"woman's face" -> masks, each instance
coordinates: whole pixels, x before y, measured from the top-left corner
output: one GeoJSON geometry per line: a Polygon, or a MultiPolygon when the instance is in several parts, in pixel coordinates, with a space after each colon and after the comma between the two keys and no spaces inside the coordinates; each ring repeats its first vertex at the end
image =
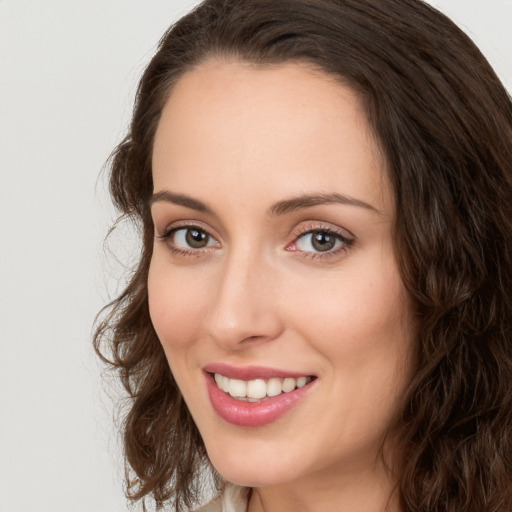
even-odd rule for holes
{"type": "Polygon", "coordinates": [[[211,61],[181,77],[166,104],[156,134],[153,158],[154,194],[151,209],[155,227],[154,250],[149,273],[149,296],[151,317],[173,373],[202,436],[213,464],[228,481],[254,487],[291,483],[307,483],[376,471],[381,438],[394,416],[411,374],[411,354],[414,335],[411,306],[399,274],[393,248],[394,203],[383,160],[356,93],[327,76],[295,63],[260,67],[244,63],[211,61]]]}

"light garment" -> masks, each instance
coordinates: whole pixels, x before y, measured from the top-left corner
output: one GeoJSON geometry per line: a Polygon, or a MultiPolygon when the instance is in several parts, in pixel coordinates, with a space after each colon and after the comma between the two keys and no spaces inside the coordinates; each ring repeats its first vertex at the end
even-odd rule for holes
{"type": "Polygon", "coordinates": [[[221,494],[213,500],[199,509],[195,512],[246,512],[247,508],[249,488],[242,487],[227,483],[224,488],[221,494]]]}

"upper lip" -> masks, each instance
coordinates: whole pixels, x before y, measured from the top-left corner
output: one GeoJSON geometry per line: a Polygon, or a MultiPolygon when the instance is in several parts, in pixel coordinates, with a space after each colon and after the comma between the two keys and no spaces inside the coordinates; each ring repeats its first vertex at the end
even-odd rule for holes
{"type": "Polygon", "coordinates": [[[297,378],[305,376],[313,376],[312,374],[305,372],[284,370],[275,368],[259,366],[243,366],[245,367],[234,366],[224,363],[212,363],[204,366],[203,371],[214,374],[217,373],[229,378],[250,381],[248,380],[262,379],[267,380],[271,378],[297,378]]]}

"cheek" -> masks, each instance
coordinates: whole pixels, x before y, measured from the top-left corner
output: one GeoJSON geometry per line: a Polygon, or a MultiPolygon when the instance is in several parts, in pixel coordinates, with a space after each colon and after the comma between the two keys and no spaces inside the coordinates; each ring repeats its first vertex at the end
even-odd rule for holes
{"type": "Polygon", "coordinates": [[[202,302],[206,294],[203,282],[197,275],[195,277],[186,272],[176,272],[158,257],[154,257],[150,266],[148,278],[148,295],[150,316],[156,332],[166,352],[173,350],[185,349],[193,340],[199,327],[199,320],[204,306],[202,302]]]}
{"type": "Polygon", "coordinates": [[[297,328],[301,330],[319,352],[323,353],[334,365],[341,365],[354,372],[365,367],[377,370],[386,363],[386,369],[395,370],[398,365],[402,374],[403,365],[407,364],[407,356],[413,337],[411,306],[397,270],[393,264],[374,267],[373,272],[370,266],[353,273],[348,272],[340,279],[331,281],[308,282],[307,290],[294,289],[289,296],[289,310],[297,323],[297,328]]]}

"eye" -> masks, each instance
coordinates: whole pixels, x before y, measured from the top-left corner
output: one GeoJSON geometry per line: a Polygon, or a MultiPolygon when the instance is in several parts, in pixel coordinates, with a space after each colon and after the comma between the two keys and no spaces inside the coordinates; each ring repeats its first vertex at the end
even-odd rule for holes
{"type": "Polygon", "coordinates": [[[341,235],[324,230],[318,230],[306,233],[298,238],[296,244],[297,249],[304,252],[326,252],[334,250],[340,247],[349,240],[344,239],[341,235]]]}
{"type": "Polygon", "coordinates": [[[181,249],[201,249],[207,247],[219,245],[218,244],[215,239],[203,230],[196,227],[186,227],[172,230],[166,237],[170,239],[175,247],[181,249]]]}
{"type": "Polygon", "coordinates": [[[215,248],[220,247],[218,240],[211,235],[204,229],[195,225],[182,225],[180,226],[172,226],[165,230],[163,234],[155,236],[162,242],[166,244],[173,254],[184,257],[191,256],[201,256],[205,255],[205,251],[215,248]]]}
{"type": "Polygon", "coordinates": [[[299,227],[294,234],[294,239],[287,247],[288,251],[295,252],[304,257],[314,259],[328,259],[337,258],[349,251],[355,242],[355,237],[346,230],[332,225],[324,225],[316,221],[310,221],[299,227]]]}

